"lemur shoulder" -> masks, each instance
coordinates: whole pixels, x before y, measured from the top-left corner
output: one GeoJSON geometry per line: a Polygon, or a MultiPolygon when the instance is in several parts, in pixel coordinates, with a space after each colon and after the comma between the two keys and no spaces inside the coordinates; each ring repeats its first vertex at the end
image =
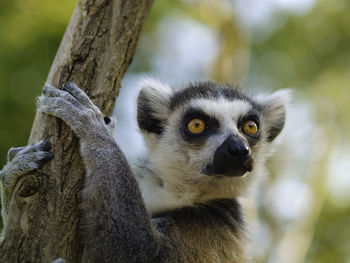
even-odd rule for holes
{"type": "MultiPolygon", "coordinates": [[[[212,82],[201,82],[189,84],[178,90],[174,90],[160,82],[148,79],[144,84],[137,99],[137,121],[149,151],[135,163],[129,164],[109,131],[111,123],[92,102],[84,92],[71,82],[66,83],[62,90],[49,86],[44,87],[42,96],[37,99],[38,111],[60,118],[70,126],[80,140],[80,151],[86,170],[86,180],[82,195],[82,208],[83,238],[85,247],[84,258],[87,262],[246,262],[245,247],[245,224],[237,197],[243,194],[252,182],[265,173],[265,162],[271,151],[271,144],[280,133],[285,123],[286,103],[289,96],[289,91],[278,91],[270,95],[253,97],[229,85],[223,85],[212,82]]],[[[2,182],[8,182],[2,192],[2,212],[6,228],[6,221],[10,190],[16,177],[37,169],[52,157],[48,142],[44,141],[21,148],[14,148],[9,151],[9,162],[1,172],[2,182]]]]}

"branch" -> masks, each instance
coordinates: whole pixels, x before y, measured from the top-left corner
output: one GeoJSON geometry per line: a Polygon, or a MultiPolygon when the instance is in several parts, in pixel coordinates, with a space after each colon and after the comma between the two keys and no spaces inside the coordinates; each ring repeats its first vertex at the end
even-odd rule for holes
{"type": "MultiPolygon", "coordinates": [[[[35,118],[30,137],[29,142],[34,142],[44,139],[49,139],[53,147],[54,159],[36,174],[23,177],[18,181],[10,203],[8,224],[0,248],[0,262],[48,262],[59,257],[64,258],[69,262],[80,262],[82,257],[83,249],[79,235],[79,220],[78,213],[79,193],[83,186],[84,170],[80,158],[78,141],[70,129],[61,121],[56,118],[37,113],[35,118]]],[[[60,89],[67,80],[73,81],[79,85],[101,109],[104,114],[110,115],[119,89],[121,80],[131,62],[144,20],[150,9],[153,0],[80,0],[75,10],[64,36],[48,76],[47,82],[60,89]]]]}

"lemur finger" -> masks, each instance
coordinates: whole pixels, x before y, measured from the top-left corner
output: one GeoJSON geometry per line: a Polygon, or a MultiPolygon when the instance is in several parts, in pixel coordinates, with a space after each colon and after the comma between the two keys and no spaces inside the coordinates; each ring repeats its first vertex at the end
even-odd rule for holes
{"type": "Polygon", "coordinates": [[[75,106],[81,109],[83,108],[83,105],[74,97],[69,93],[67,91],[61,90],[58,89],[52,86],[44,86],[43,91],[43,95],[45,95],[47,97],[60,97],[68,101],[74,105],[75,106]]]}
{"type": "Polygon", "coordinates": [[[21,150],[22,150],[26,148],[27,147],[17,147],[15,148],[10,148],[7,154],[7,159],[9,163],[21,150]]]}
{"type": "Polygon", "coordinates": [[[46,140],[43,140],[41,141],[37,144],[39,148],[40,149],[44,151],[49,151],[51,149],[51,145],[50,141],[46,140]]]}
{"type": "Polygon", "coordinates": [[[50,151],[51,147],[51,142],[47,140],[43,140],[36,143],[32,144],[31,144],[25,147],[20,147],[24,149],[19,151],[13,160],[14,162],[19,160],[20,161],[24,160],[24,159],[28,162],[36,162],[41,165],[51,159],[52,159],[53,155],[50,151]]]}
{"type": "Polygon", "coordinates": [[[100,110],[90,99],[85,92],[78,87],[74,82],[66,82],[63,87],[64,90],[68,92],[74,97],[81,103],[88,108],[93,110],[98,118],[101,119],[103,118],[103,115],[100,110]]]}
{"type": "Polygon", "coordinates": [[[54,98],[41,96],[37,98],[37,105],[38,111],[52,115],[61,119],[70,126],[73,131],[79,136],[83,134],[84,130],[81,128],[83,119],[92,111],[86,110],[82,111],[69,102],[59,97],[54,98]]]}
{"type": "Polygon", "coordinates": [[[29,163],[29,167],[39,167],[39,168],[45,163],[53,158],[53,153],[48,151],[39,151],[35,152],[32,152],[25,154],[24,153],[22,157],[21,155],[21,161],[26,160],[22,167],[26,167],[29,163]],[[33,164],[35,163],[36,165],[33,164]]]}
{"type": "Polygon", "coordinates": [[[41,154],[39,154],[40,159],[36,161],[36,162],[40,168],[46,163],[52,159],[53,157],[53,153],[51,152],[37,152],[41,154]]]}
{"type": "Polygon", "coordinates": [[[96,106],[93,103],[84,91],[79,88],[74,82],[69,82],[71,81],[64,83],[63,90],[65,90],[66,91],[76,98],[79,102],[88,107],[93,108],[96,106]]]}
{"type": "Polygon", "coordinates": [[[4,167],[2,179],[3,183],[8,184],[12,180],[13,180],[19,176],[27,174],[41,168],[44,164],[53,158],[53,153],[45,151],[40,151],[36,152],[21,153],[16,155],[14,159],[4,167]]]}
{"type": "Polygon", "coordinates": [[[48,151],[51,149],[51,145],[50,141],[44,140],[31,144],[24,147],[12,148],[9,151],[8,155],[12,156],[11,161],[15,156],[25,154],[32,152],[41,151],[48,151]]]}
{"type": "Polygon", "coordinates": [[[58,97],[51,97],[39,96],[37,99],[37,107],[39,111],[47,113],[62,119],[62,120],[66,121],[71,120],[74,116],[75,115],[79,115],[80,109],[76,107],[76,106],[62,98],[58,97]]]}

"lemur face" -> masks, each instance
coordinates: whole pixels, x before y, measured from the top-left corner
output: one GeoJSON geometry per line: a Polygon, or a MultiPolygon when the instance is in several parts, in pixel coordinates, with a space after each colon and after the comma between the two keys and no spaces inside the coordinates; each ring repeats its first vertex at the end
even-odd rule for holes
{"type": "MultiPolygon", "coordinates": [[[[173,113],[179,116],[177,124],[179,133],[180,133],[183,147],[187,148],[202,159],[200,166],[198,170],[205,175],[210,176],[241,176],[253,170],[254,158],[254,146],[259,142],[260,136],[260,113],[258,108],[246,101],[240,100],[229,101],[223,97],[217,100],[193,99],[186,107],[182,107],[179,112],[173,113]]],[[[177,130],[172,130],[170,134],[175,134],[177,130]]]]}
{"type": "MultiPolygon", "coordinates": [[[[287,96],[286,92],[277,92],[269,96],[252,99],[239,90],[227,85],[221,85],[210,82],[191,84],[179,90],[173,91],[169,87],[149,79],[141,91],[138,100],[138,123],[150,150],[149,158],[159,173],[173,171],[171,176],[175,177],[174,182],[180,177],[182,181],[193,182],[208,181],[219,178],[239,178],[254,173],[255,165],[265,160],[264,154],[269,143],[274,140],[284,126],[285,114],[284,102],[287,96]]],[[[167,178],[164,180],[171,180],[174,178],[167,178]]]]}

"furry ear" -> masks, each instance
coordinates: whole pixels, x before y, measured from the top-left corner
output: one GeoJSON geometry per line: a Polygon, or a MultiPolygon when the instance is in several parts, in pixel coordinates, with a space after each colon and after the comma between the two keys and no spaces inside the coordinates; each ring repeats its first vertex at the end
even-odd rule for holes
{"type": "Polygon", "coordinates": [[[280,133],[284,127],[286,115],[286,109],[289,102],[291,98],[292,90],[287,89],[281,90],[275,92],[270,95],[266,96],[260,96],[256,99],[262,107],[262,111],[265,121],[265,125],[267,132],[267,141],[270,142],[274,140],[280,133]]]}
{"type": "Polygon", "coordinates": [[[166,121],[169,114],[169,105],[170,97],[172,93],[172,89],[167,85],[163,84],[157,80],[151,78],[147,78],[142,81],[141,86],[142,87],[138,96],[137,103],[137,119],[139,127],[142,131],[159,135],[163,132],[164,125],[166,121]]]}

